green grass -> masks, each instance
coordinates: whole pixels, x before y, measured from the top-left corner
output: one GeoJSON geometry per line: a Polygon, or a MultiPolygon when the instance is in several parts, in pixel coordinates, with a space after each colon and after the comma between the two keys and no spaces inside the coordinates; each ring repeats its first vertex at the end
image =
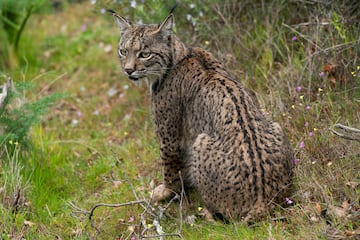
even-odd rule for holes
{"type": "MultiPolygon", "coordinates": [[[[70,4],[61,11],[49,14],[37,13],[31,17],[20,44],[20,50],[28,62],[17,69],[2,69],[17,81],[31,82],[36,86],[32,93],[27,93],[27,99],[39,99],[51,93],[66,93],[64,97],[56,102],[42,122],[31,129],[31,150],[21,151],[20,141],[18,155],[8,155],[0,161],[0,239],[7,239],[103,239],[131,239],[133,228],[137,232],[143,208],[138,205],[115,208],[100,207],[94,212],[93,223],[101,232],[92,227],[84,211],[88,211],[97,203],[123,203],[135,200],[134,192],[149,199],[152,181],[161,182],[161,169],[158,162],[159,152],[150,113],[147,87],[135,87],[123,76],[115,53],[119,34],[111,16],[100,14],[100,8],[112,5],[113,1],[92,5],[86,1],[79,4],[70,4]],[[19,190],[21,194],[13,210],[19,190]],[[84,210],[77,211],[72,204],[84,210]]],[[[198,214],[198,207],[202,207],[196,196],[189,205],[184,203],[181,224],[178,202],[174,202],[161,222],[164,232],[175,233],[181,228],[184,239],[325,239],[338,234],[344,237],[359,228],[359,218],[338,215],[347,200],[354,217],[360,208],[359,172],[360,168],[359,143],[334,136],[328,129],[339,123],[359,128],[360,85],[358,25],[345,25],[343,19],[352,17],[342,13],[341,3],[330,19],[320,4],[306,11],[294,3],[287,6],[281,1],[273,1],[262,8],[257,3],[245,2],[240,9],[237,1],[226,0],[222,5],[210,0],[204,8],[198,1],[193,9],[186,0],[176,11],[177,31],[189,44],[207,48],[227,64],[228,69],[256,93],[262,109],[282,125],[290,140],[298,162],[295,172],[295,192],[288,196],[296,203],[292,207],[276,210],[270,218],[250,226],[237,222],[227,224],[207,222],[199,216],[192,225],[185,220],[188,215],[198,214]],[[311,21],[315,15],[328,20],[328,25],[315,24],[297,27],[299,23],[311,21]],[[191,13],[196,21],[196,29],[184,20],[187,13],[191,13]],[[300,8],[294,16],[288,16],[289,9],[300,8]],[[330,65],[337,65],[326,71],[330,65]],[[200,16],[200,8],[204,15],[200,16]]],[[[148,20],[147,7],[121,8],[120,13],[148,20]]],[[[164,12],[154,13],[154,18],[161,18],[168,11],[164,8],[164,12]]],[[[152,216],[147,216],[147,223],[152,223],[152,216]]],[[[148,1],[148,7],[157,2],[148,1]]]]}

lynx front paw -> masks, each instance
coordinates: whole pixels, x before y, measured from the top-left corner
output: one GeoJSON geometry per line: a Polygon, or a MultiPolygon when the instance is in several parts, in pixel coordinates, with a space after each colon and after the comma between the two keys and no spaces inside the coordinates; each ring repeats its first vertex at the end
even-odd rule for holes
{"type": "Polygon", "coordinates": [[[200,214],[199,215],[203,217],[204,217],[205,220],[209,222],[215,222],[215,220],[212,214],[207,208],[204,208],[200,210],[200,214]]]}
{"type": "Polygon", "coordinates": [[[171,189],[167,188],[166,188],[164,184],[161,184],[154,189],[152,193],[152,202],[154,202],[156,203],[169,198],[173,195],[173,191],[171,189]]]}

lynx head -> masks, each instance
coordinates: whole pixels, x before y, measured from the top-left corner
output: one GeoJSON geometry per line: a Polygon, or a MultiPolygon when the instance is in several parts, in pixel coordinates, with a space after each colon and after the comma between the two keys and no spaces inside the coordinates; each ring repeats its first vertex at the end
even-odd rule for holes
{"type": "Polygon", "coordinates": [[[120,29],[121,37],[118,47],[118,56],[119,56],[123,71],[128,77],[131,80],[138,82],[141,80],[146,79],[149,81],[150,85],[159,79],[161,79],[173,63],[172,36],[172,30],[174,19],[173,14],[171,14],[160,24],[139,25],[133,24],[117,14],[113,13],[114,18],[117,24],[120,29]]]}

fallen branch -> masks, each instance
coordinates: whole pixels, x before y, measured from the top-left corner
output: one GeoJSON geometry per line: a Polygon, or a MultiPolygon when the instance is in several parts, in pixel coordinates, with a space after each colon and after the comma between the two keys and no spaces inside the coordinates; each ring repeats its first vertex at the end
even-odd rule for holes
{"type": "Polygon", "coordinates": [[[88,217],[91,222],[91,219],[94,214],[95,209],[102,206],[107,207],[121,207],[126,206],[139,204],[147,202],[144,200],[138,200],[136,201],[132,201],[124,203],[115,204],[99,203],[94,205],[92,209],[91,209],[89,213],[89,217],[88,217]]]}
{"type": "Polygon", "coordinates": [[[330,128],[328,129],[337,136],[341,137],[345,139],[351,140],[358,141],[360,142],[360,129],[354,128],[340,124],[336,124],[333,126],[339,130],[337,131],[334,130],[330,128]],[[343,132],[338,132],[338,131],[342,131],[343,132]]]}
{"type": "Polygon", "coordinates": [[[184,193],[184,189],[183,180],[181,175],[181,171],[179,171],[180,180],[181,184],[181,195],[175,193],[175,196],[169,201],[165,207],[158,206],[158,211],[154,218],[152,222],[152,226],[154,226],[156,231],[157,235],[153,235],[147,236],[144,234],[150,229],[146,223],[145,217],[145,213],[149,210],[153,213],[157,212],[156,211],[154,207],[149,204],[153,201],[152,200],[153,194],[151,194],[150,200],[147,207],[146,207],[141,215],[141,225],[144,229],[141,232],[139,238],[140,239],[158,238],[159,240],[163,240],[165,236],[166,237],[173,236],[183,239],[182,234],[181,235],[183,221],[181,220],[183,219],[182,214],[182,206],[184,193]],[[179,208],[180,220],[180,224],[178,232],[174,233],[164,233],[161,226],[160,222],[166,211],[172,204],[175,200],[179,200],[179,208]]]}
{"type": "MultiPolygon", "coordinates": [[[[96,226],[93,221],[93,218],[95,210],[100,207],[109,207],[113,208],[138,205],[144,209],[140,216],[140,221],[137,226],[140,228],[137,228],[139,232],[137,234],[133,229],[131,235],[137,235],[138,239],[157,239],[162,240],[169,236],[176,237],[183,239],[182,233],[181,235],[183,221],[182,210],[183,198],[185,197],[185,193],[183,181],[181,174],[179,171],[180,176],[181,188],[181,194],[175,193],[174,197],[164,206],[155,206],[151,205],[152,201],[152,193],[150,197],[150,200],[146,200],[142,193],[140,193],[141,198],[140,198],[133,185],[126,175],[125,176],[126,180],[123,180],[128,183],[136,199],[136,200],[128,202],[122,203],[111,204],[107,203],[98,203],[93,206],[90,210],[86,210],[81,208],[77,206],[72,202],[68,202],[69,206],[73,209],[73,213],[76,213],[81,215],[88,219],[92,228],[96,230],[97,234],[100,234],[101,230],[100,227],[96,226]],[[164,215],[168,215],[166,212],[169,208],[175,201],[179,201],[179,213],[180,221],[179,226],[177,231],[172,233],[166,233],[161,225],[161,221],[164,215]],[[155,232],[154,236],[151,234],[155,232]]],[[[81,222],[82,220],[85,218],[81,218],[81,222]]]]}
{"type": "Polygon", "coordinates": [[[81,213],[79,214],[87,215],[91,212],[90,211],[83,209],[82,209],[74,204],[72,201],[69,201],[67,202],[69,206],[73,209],[72,212],[81,213]]]}
{"type": "Polygon", "coordinates": [[[99,207],[119,207],[135,205],[145,203],[143,202],[147,202],[144,200],[136,200],[138,201],[133,201],[124,203],[114,204],[101,203],[95,204],[89,212],[89,214],[88,218],[92,227],[99,233],[100,233],[100,229],[98,229],[95,225],[92,220],[92,217],[94,214],[95,209],[99,207]]]}
{"type": "MultiPolygon", "coordinates": [[[[181,184],[181,191],[179,207],[179,216],[180,220],[179,233],[183,232],[182,231],[183,219],[182,213],[183,209],[183,201],[185,196],[185,192],[184,183],[182,177],[181,171],[179,171],[179,175],[181,184]]],[[[180,237],[182,238],[181,234],[180,237]]]]}
{"type": "Polygon", "coordinates": [[[169,233],[167,234],[156,235],[146,236],[142,236],[142,239],[147,239],[156,238],[163,239],[163,237],[168,237],[173,236],[178,237],[182,239],[184,238],[182,237],[181,233],[169,233]]]}

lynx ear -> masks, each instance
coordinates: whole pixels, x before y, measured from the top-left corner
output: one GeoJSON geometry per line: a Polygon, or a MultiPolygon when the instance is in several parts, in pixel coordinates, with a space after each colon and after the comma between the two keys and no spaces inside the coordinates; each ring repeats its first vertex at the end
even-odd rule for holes
{"type": "Polygon", "coordinates": [[[131,23],[129,22],[124,18],[120,16],[119,16],[115,13],[113,13],[113,16],[115,21],[117,25],[120,29],[121,33],[122,34],[130,28],[132,27],[131,23]]]}
{"type": "Polygon", "coordinates": [[[168,36],[172,34],[173,27],[174,23],[174,16],[171,12],[171,14],[167,16],[167,18],[163,21],[155,32],[156,33],[160,32],[164,34],[164,36],[168,36]]]}

